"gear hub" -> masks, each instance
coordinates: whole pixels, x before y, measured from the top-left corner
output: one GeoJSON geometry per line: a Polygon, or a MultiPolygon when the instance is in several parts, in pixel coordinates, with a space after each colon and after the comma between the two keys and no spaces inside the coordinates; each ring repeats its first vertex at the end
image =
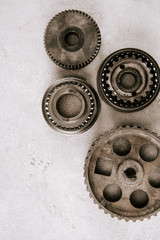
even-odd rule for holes
{"type": "Polygon", "coordinates": [[[52,128],[63,132],[70,133],[76,133],[83,132],[90,128],[94,123],[98,115],[99,107],[99,102],[98,97],[94,89],[85,81],[77,78],[73,78],[65,78],[60,80],[55,84],[50,86],[47,90],[43,98],[42,107],[44,117],[47,122],[52,128]]]}
{"type": "Polygon", "coordinates": [[[102,136],[93,143],[86,159],[85,170],[84,176],[86,184],[91,196],[100,208],[104,209],[105,213],[110,213],[112,217],[117,217],[120,219],[131,220],[135,221],[139,219],[142,220],[156,214],[160,209],[160,158],[159,154],[160,146],[160,138],[147,130],[137,127],[128,127],[123,127],[102,136]]]}
{"type": "Polygon", "coordinates": [[[140,50],[136,49],[123,49],[115,52],[105,59],[101,66],[99,70],[98,77],[98,88],[101,95],[103,99],[117,110],[122,111],[128,112],[137,111],[149,105],[156,97],[159,91],[160,84],[159,83],[160,75],[160,71],[158,65],[152,57],[148,54],[140,50]]]}
{"type": "Polygon", "coordinates": [[[78,69],[83,67],[87,65],[95,58],[99,51],[101,42],[101,38],[100,31],[95,21],[87,14],[81,11],[75,10],[67,10],[58,14],[52,18],[47,27],[45,32],[44,41],[45,47],[48,54],[52,61],[61,67],[68,69],[78,69]]]}

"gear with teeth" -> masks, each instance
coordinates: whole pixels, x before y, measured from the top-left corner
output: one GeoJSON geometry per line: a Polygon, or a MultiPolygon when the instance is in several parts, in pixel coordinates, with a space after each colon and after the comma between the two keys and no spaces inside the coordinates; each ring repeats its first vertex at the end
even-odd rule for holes
{"type": "Polygon", "coordinates": [[[91,85],[85,81],[81,79],[71,77],[69,78],[65,78],[58,81],[54,84],[49,87],[44,95],[42,105],[42,109],[44,117],[49,126],[54,129],[62,132],[69,133],[80,133],[85,131],[91,127],[97,119],[98,113],[100,109],[99,100],[97,95],[95,91],[91,85]]]}
{"type": "Polygon", "coordinates": [[[160,153],[159,155],[160,147],[160,138],[154,133],[149,132],[148,130],[137,127],[126,126],[105,134],[97,139],[92,145],[91,149],[89,150],[84,169],[85,182],[88,190],[95,203],[107,213],[111,214],[112,217],[116,217],[120,219],[130,220],[134,221],[138,220],[142,220],[145,218],[149,218],[153,215],[156,215],[160,208],[160,153]]]}
{"type": "Polygon", "coordinates": [[[101,38],[100,31],[95,21],[88,14],[81,11],[75,10],[67,10],[58,14],[51,19],[46,29],[44,39],[45,48],[51,60],[61,67],[68,69],[78,69],[84,67],[90,63],[95,58],[99,51],[101,43],[101,38]]]}
{"type": "Polygon", "coordinates": [[[142,109],[149,105],[156,97],[159,91],[160,85],[160,72],[159,67],[155,60],[148,54],[141,50],[127,48],[115,52],[105,59],[101,66],[99,70],[98,77],[98,88],[101,95],[103,99],[117,110],[127,112],[137,111],[142,109]]]}

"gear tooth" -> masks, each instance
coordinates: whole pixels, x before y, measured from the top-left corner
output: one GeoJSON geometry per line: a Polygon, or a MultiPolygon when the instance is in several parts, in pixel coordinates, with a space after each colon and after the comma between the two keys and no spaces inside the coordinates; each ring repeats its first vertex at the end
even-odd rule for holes
{"type": "MultiPolygon", "coordinates": [[[[135,222],[138,220],[136,219],[131,220],[134,222],[135,222]]],[[[144,220],[140,218],[139,220],[142,221],[144,220]]]]}
{"type": "Polygon", "coordinates": [[[134,129],[138,129],[138,127],[134,125],[133,126],[134,129]]]}

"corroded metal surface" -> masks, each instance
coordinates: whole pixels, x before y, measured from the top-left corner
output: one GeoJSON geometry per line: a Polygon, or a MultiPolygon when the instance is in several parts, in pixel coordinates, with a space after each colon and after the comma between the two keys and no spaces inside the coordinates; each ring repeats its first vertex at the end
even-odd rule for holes
{"type": "Polygon", "coordinates": [[[98,97],[95,91],[91,85],[85,81],[77,78],[73,78],[65,78],[58,81],[54,84],[49,87],[46,92],[43,99],[42,108],[44,117],[47,122],[53,129],[68,133],[78,133],[83,132],[90,128],[94,123],[98,115],[100,107],[98,97]]]}
{"type": "Polygon", "coordinates": [[[142,220],[156,214],[160,208],[160,157],[159,153],[160,147],[160,141],[159,137],[145,129],[137,127],[133,127],[125,126],[102,136],[93,143],[86,159],[84,176],[88,191],[100,208],[104,209],[105,213],[110,213],[112,217],[117,217],[120,219],[131,220],[135,221],[139,219],[142,220]]]}
{"type": "Polygon", "coordinates": [[[95,58],[99,51],[101,42],[101,38],[100,31],[95,21],[88,14],[81,11],[75,10],[67,10],[58,14],[52,18],[47,27],[45,32],[44,41],[45,47],[48,54],[52,61],[61,67],[68,69],[78,69],[83,67],[89,64],[95,58]]]}
{"type": "Polygon", "coordinates": [[[160,83],[159,85],[160,78],[160,74],[158,65],[152,57],[148,54],[141,50],[135,49],[122,49],[112,54],[105,59],[101,66],[99,70],[98,77],[98,85],[99,91],[103,99],[117,110],[122,111],[128,112],[137,111],[149,105],[156,97],[159,91],[160,83]]]}

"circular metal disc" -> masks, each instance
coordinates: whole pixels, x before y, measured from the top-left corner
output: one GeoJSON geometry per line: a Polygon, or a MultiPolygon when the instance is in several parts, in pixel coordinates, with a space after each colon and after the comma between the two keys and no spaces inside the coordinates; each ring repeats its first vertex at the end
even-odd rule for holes
{"type": "Polygon", "coordinates": [[[89,85],[90,84],[85,81],[77,78],[73,78],[65,78],[58,81],[54,84],[49,87],[44,95],[42,105],[43,114],[46,121],[53,129],[68,133],[78,133],[83,132],[90,128],[93,125],[97,118],[100,107],[98,97],[93,87],[89,85]]]}
{"type": "Polygon", "coordinates": [[[101,66],[99,70],[97,82],[99,91],[103,99],[117,110],[127,112],[131,112],[140,110],[144,108],[150,104],[156,97],[159,91],[160,85],[160,72],[159,67],[155,60],[148,54],[141,50],[128,48],[130,49],[123,49],[115,52],[105,59],[101,66]]]}
{"type": "Polygon", "coordinates": [[[78,69],[83,67],[90,63],[96,56],[99,51],[101,42],[101,38],[100,31],[95,21],[87,14],[81,11],[75,10],[68,10],[60,13],[53,17],[49,23],[46,29],[44,40],[45,47],[48,54],[51,60],[61,67],[69,69],[78,69]]]}
{"type": "Polygon", "coordinates": [[[93,143],[86,159],[85,170],[84,176],[86,184],[91,196],[100,208],[104,209],[105,213],[110,213],[112,217],[117,217],[120,219],[131,220],[135,221],[139,219],[142,220],[156,214],[160,208],[160,139],[153,133],[138,127],[123,127],[102,136],[93,143]]]}

